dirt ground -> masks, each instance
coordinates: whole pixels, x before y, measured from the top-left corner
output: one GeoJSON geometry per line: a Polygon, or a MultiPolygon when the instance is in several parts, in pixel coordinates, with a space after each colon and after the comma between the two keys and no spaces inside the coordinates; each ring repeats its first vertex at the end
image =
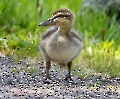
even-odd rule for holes
{"type": "Polygon", "coordinates": [[[45,69],[44,62],[42,59],[38,64],[34,65],[33,66],[22,61],[21,60],[18,64],[13,62],[10,58],[4,57],[0,57],[0,99],[120,99],[120,78],[110,78],[112,79],[105,77],[91,77],[88,79],[82,79],[78,77],[74,76],[72,76],[73,81],[67,80],[68,81],[64,80],[64,79],[66,72],[61,68],[60,67],[57,71],[54,67],[56,66],[54,65],[53,64],[50,73],[51,77],[53,78],[53,82],[49,84],[45,83],[44,84],[45,73],[45,69]]]}

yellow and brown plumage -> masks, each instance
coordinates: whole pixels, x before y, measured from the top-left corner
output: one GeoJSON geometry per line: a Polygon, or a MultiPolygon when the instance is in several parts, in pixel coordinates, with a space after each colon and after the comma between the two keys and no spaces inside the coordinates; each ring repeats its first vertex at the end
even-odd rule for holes
{"type": "Polygon", "coordinates": [[[69,78],[71,78],[71,71],[72,61],[77,57],[80,52],[82,48],[82,41],[79,35],[72,29],[74,16],[73,16],[72,12],[68,9],[59,9],[53,13],[52,17],[43,22],[38,25],[41,26],[53,26],[48,29],[47,29],[45,33],[43,34],[42,39],[40,43],[40,49],[44,59],[46,62],[46,79],[50,79],[49,72],[51,64],[50,62],[52,61],[60,64],[64,64],[68,66],[68,76],[67,74],[66,79],[69,78]]]}

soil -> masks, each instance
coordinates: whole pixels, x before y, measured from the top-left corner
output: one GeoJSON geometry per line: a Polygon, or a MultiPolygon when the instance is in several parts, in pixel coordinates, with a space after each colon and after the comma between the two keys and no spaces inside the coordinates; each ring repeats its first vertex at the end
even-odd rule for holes
{"type": "Polygon", "coordinates": [[[88,79],[82,79],[76,76],[73,76],[72,74],[72,80],[64,80],[64,79],[66,72],[60,68],[57,71],[54,67],[57,65],[52,65],[52,67],[50,73],[51,77],[53,81],[50,83],[46,83],[44,82],[45,76],[45,68],[43,59],[42,61],[35,65],[33,65],[28,64],[24,61],[20,61],[18,64],[14,62],[13,61],[12,59],[5,57],[0,57],[0,99],[120,99],[120,78],[116,78],[100,77],[102,76],[97,77],[93,76],[88,79]]]}

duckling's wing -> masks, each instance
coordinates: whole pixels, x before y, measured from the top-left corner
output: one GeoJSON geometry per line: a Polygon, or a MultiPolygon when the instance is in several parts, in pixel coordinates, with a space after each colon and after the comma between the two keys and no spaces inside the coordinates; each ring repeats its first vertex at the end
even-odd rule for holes
{"type": "Polygon", "coordinates": [[[47,29],[45,33],[42,35],[42,39],[47,39],[48,38],[55,33],[58,29],[58,27],[52,27],[48,29],[47,29]]]}
{"type": "Polygon", "coordinates": [[[82,42],[82,38],[75,32],[77,31],[72,30],[68,33],[69,39],[76,39],[81,42],[82,42]]]}

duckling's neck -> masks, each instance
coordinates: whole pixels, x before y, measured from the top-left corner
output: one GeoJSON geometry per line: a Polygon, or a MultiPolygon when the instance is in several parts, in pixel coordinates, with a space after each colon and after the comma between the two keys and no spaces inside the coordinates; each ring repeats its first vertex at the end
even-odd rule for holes
{"type": "Polygon", "coordinates": [[[60,27],[58,28],[60,33],[67,34],[70,30],[72,28],[64,27],[60,27]]]}

